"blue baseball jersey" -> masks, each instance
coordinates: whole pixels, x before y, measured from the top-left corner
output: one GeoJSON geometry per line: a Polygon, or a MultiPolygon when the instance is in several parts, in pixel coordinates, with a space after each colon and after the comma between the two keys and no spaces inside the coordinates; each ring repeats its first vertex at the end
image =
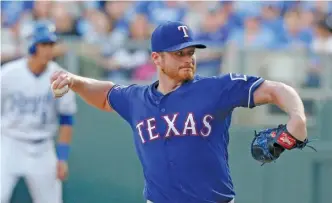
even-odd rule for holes
{"type": "Polygon", "coordinates": [[[157,89],[158,81],[150,85],[143,86],[139,85],[122,86],[117,84],[109,91],[108,98],[109,105],[124,119],[129,123],[132,129],[136,150],[143,169],[145,180],[144,197],[155,203],[182,203],[227,202],[233,199],[235,195],[229,169],[228,160],[229,127],[231,123],[232,110],[237,107],[254,108],[253,92],[264,82],[263,78],[230,73],[226,75],[210,77],[195,76],[193,80],[187,82],[175,90],[165,95],[161,94],[157,89]]]}

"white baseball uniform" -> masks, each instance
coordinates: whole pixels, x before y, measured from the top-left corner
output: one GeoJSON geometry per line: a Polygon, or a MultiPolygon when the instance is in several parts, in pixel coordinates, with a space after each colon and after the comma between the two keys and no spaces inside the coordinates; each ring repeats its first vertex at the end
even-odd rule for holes
{"type": "Polygon", "coordinates": [[[72,115],[76,113],[76,103],[75,94],[70,91],[64,96],[58,99],[53,98],[50,82],[50,78],[53,72],[62,68],[58,64],[53,61],[49,62],[45,71],[38,76],[32,73],[28,67],[27,58],[22,58],[6,64],[1,69],[1,203],[9,203],[14,188],[20,177],[24,178],[34,203],[62,203],[62,193],[61,182],[57,179],[56,168],[57,159],[55,148],[54,138],[57,134],[59,126],[58,115],[72,115]]]}

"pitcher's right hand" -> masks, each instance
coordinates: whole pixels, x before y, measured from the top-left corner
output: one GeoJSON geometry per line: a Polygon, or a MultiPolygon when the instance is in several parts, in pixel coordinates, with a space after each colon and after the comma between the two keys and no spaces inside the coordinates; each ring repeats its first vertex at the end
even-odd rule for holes
{"type": "Polygon", "coordinates": [[[54,96],[57,97],[61,97],[67,93],[71,87],[73,83],[73,75],[68,72],[61,70],[53,73],[51,77],[51,86],[53,93],[54,96]]]}

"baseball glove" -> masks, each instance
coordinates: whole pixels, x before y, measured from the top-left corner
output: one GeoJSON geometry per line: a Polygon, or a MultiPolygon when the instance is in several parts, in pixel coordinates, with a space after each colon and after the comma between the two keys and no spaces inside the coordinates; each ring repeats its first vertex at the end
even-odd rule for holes
{"type": "Polygon", "coordinates": [[[263,130],[257,133],[255,132],[255,136],[252,142],[251,147],[251,151],[252,157],[256,160],[260,162],[264,165],[265,163],[269,163],[279,158],[281,154],[286,150],[284,149],[291,150],[296,148],[301,149],[307,146],[311,148],[315,151],[317,150],[311,146],[307,145],[308,139],[302,141],[298,140],[290,134],[287,130],[286,125],[280,125],[276,128],[263,130]]]}

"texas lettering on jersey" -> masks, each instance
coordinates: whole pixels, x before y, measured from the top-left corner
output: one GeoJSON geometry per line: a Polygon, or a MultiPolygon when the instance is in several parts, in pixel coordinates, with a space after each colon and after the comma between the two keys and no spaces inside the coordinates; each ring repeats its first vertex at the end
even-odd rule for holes
{"type": "Polygon", "coordinates": [[[209,77],[195,76],[194,79],[168,94],[163,94],[157,90],[158,81],[149,85],[132,85],[125,87],[117,85],[109,91],[107,98],[109,105],[129,124],[133,131],[134,141],[138,157],[143,167],[145,183],[144,190],[145,199],[150,199],[156,202],[204,202],[226,202],[230,202],[234,195],[233,185],[229,171],[228,157],[229,129],[231,122],[231,114],[236,107],[255,108],[253,96],[258,87],[264,82],[263,78],[232,73],[224,75],[209,77]]]}
{"type": "Polygon", "coordinates": [[[156,122],[156,118],[152,117],[144,120],[140,122],[136,125],[136,130],[137,130],[143,144],[148,141],[152,141],[161,138],[167,138],[173,136],[201,136],[206,137],[210,135],[212,129],[211,122],[214,118],[212,115],[207,114],[203,116],[202,120],[196,119],[194,113],[189,113],[185,119],[184,123],[176,123],[178,116],[179,118],[179,113],[175,113],[173,114],[165,115],[161,117],[161,119],[167,127],[163,133],[158,133],[158,123],[156,122]],[[201,122],[202,127],[199,130],[197,126],[198,122],[201,122]],[[148,133],[148,140],[144,138],[143,134],[148,133]]]}

